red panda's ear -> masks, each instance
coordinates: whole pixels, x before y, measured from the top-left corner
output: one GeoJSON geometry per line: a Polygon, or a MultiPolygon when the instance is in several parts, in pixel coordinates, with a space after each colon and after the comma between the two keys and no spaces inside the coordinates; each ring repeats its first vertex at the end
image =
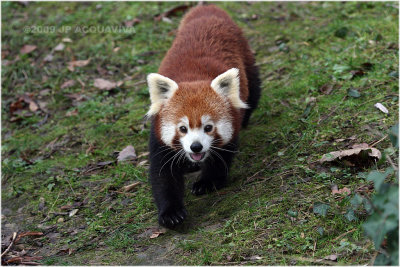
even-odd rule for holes
{"type": "Polygon", "coordinates": [[[147,76],[147,81],[149,89],[150,96],[151,102],[151,106],[149,110],[146,115],[150,117],[157,114],[160,110],[162,104],[172,96],[178,88],[178,86],[176,82],[166,77],[156,73],[152,73],[147,76]]]}
{"type": "Polygon", "coordinates": [[[248,108],[248,105],[240,99],[240,89],[239,70],[236,68],[232,68],[216,77],[211,83],[211,87],[219,94],[223,96],[228,98],[232,103],[235,108],[248,108]]]}

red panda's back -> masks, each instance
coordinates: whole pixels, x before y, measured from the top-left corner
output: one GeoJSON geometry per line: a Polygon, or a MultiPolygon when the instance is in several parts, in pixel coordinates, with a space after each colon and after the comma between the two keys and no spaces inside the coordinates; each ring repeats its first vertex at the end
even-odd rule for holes
{"type": "Polygon", "coordinates": [[[247,42],[243,35],[241,30],[231,19],[226,12],[213,5],[209,6],[200,6],[192,9],[184,18],[181,23],[176,37],[172,46],[165,57],[159,69],[159,73],[177,82],[204,81],[211,81],[220,74],[231,68],[239,68],[240,80],[241,87],[240,94],[242,99],[246,100],[248,95],[247,82],[247,78],[245,72],[245,60],[254,59],[247,42]]]}

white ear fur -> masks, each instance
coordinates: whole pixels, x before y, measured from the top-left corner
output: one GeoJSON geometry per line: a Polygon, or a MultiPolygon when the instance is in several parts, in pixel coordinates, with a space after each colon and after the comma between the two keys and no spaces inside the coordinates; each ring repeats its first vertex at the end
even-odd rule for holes
{"type": "Polygon", "coordinates": [[[172,97],[175,92],[178,88],[178,86],[176,82],[166,77],[156,73],[152,73],[147,76],[147,81],[149,89],[150,96],[151,102],[151,106],[149,110],[146,115],[149,117],[154,115],[158,113],[163,103],[171,97],[172,97]]]}
{"type": "Polygon", "coordinates": [[[227,71],[223,73],[218,76],[211,82],[211,86],[217,93],[229,98],[235,108],[248,108],[248,105],[240,99],[240,89],[239,70],[236,68],[232,68],[227,71]]]}

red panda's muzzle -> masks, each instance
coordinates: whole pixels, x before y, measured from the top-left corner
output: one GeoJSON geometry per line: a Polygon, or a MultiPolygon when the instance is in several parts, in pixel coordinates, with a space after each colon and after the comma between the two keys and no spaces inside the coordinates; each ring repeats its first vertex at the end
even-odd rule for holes
{"type": "Polygon", "coordinates": [[[194,161],[199,161],[203,159],[205,155],[205,152],[201,153],[191,153],[190,156],[194,161]]]}

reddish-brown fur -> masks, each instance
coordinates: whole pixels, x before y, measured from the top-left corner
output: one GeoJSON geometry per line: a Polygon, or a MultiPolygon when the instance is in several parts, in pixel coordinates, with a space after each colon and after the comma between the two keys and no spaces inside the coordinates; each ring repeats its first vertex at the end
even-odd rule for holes
{"type": "Polygon", "coordinates": [[[236,25],[224,11],[212,5],[195,7],[185,16],[181,23],[176,37],[160,66],[158,73],[175,81],[179,87],[175,94],[169,101],[168,105],[162,108],[155,118],[155,123],[158,139],[160,139],[160,121],[166,117],[178,119],[185,115],[189,117],[189,121],[195,126],[200,122],[201,116],[207,113],[214,119],[218,119],[222,112],[231,113],[235,136],[241,128],[241,121],[244,111],[239,111],[223,103],[227,102],[210,87],[211,81],[219,75],[232,68],[239,68],[240,84],[240,97],[245,103],[249,95],[248,82],[245,69],[249,66],[253,66],[255,61],[248,44],[242,33],[241,29],[236,25]]]}

